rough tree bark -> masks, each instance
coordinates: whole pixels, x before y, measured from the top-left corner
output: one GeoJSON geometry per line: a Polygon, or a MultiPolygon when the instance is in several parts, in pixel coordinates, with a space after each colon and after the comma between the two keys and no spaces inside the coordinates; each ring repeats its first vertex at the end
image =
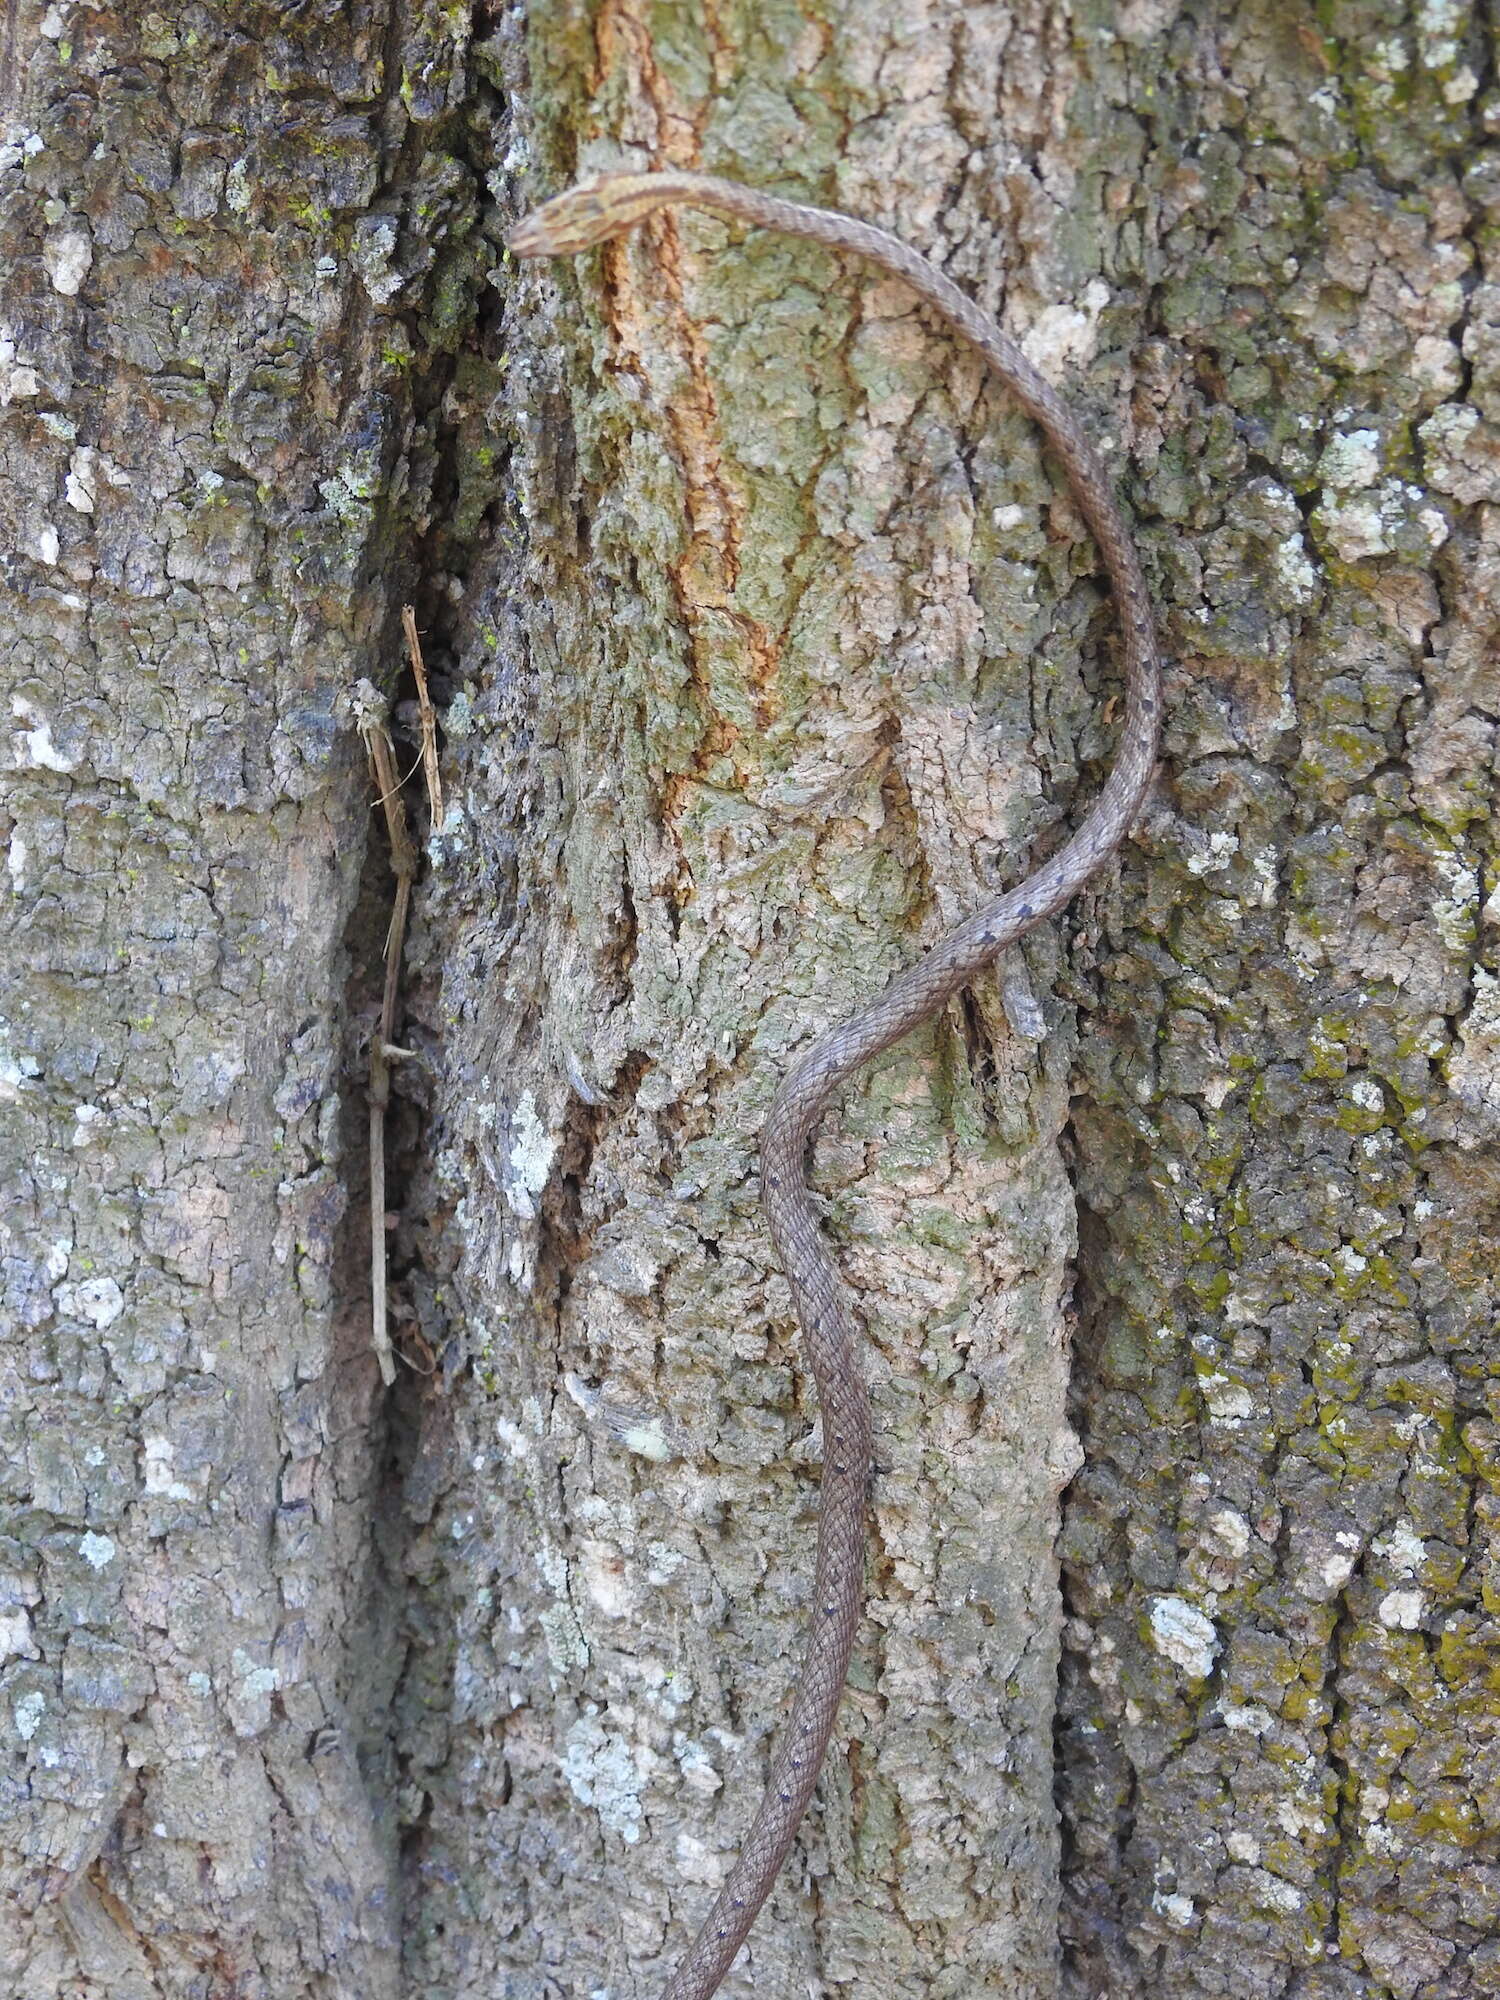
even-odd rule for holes
{"type": "Polygon", "coordinates": [[[1089,418],[1134,517],[1175,663],[1159,795],[1109,881],[849,1092],[817,1144],[814,1176],[866,1322],[880,1445],[867,1626],[820,1802],[728,1993],[1454,1997],[1500,1992],[1492,1230],[1500,1199],[1500,1020],[1493,919],[1499,120],[1485,16],[1457,0],[1064,4],[697,8],[237,5],[111,11],[19,0],[7,16],[0,353],[9,604],[9,940],[3,1050],[7,1395],[0,1727],[6,1734],[4,1979],[26,1995],[649,1996],[734,1851],[786,1696],[809,1577],[819,1449],[809,1388],[756,1207],[754,1135],[785,1063],[1084,809],[1112,748],[1113,622],[1089,546],[1028,425],[898,288],[804,247],[680,215],[572,267],[521,276],[498,249],[508,219],[582,169],[698,164],[895,227],[992,305],[1089,418]],[[383,1397],[369,1345],[361,1077],[389,885],[346,693],[365,675],[400,694],[397,611],[411,594],[439,675],[450,808],[427,842],[391,1161],[400,1383],[383,1397]]]}

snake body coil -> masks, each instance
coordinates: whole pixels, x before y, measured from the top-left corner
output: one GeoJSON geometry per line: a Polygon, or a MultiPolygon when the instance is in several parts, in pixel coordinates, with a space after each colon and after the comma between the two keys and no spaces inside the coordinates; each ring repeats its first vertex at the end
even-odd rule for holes
{"type": "Polygon", "coordinates": [[[790,1715],[773,1758],[769,1783],[737,1859],[702,1927],[664,1989],[663,2000],[711,2000],[752,1925],[793,1842],[829,1746],[861,1612],[871,1445],[870,1413],[853,1319],[809,1198],[803,1170],[807,1146],[830,1096],[851,1073],[927,1019],[1001,951],[1068,902],[1120,845],[1150,785],[1159,735],[1160,665],[1154,623],[1138,558],[1100,462],[1071,412],[1015,344],[926,258],[878,227],[704,175],[672,171],[610,176],[565,192],[524,218],[508,239],[514,253],[527,257],[575,254],[628,229],[661,205],[678,204],[705,209],[865,258],[904,281],[984,358],[1045,433],[1104,561],[1124,629],[1126,707],[1116,760],[1096,804],[1068,843],[1020,884],[963,922],[852,1019],[826,1033],[802,1056],[776,1093],[761,1143],[763,1209],[787,1278],[818,1388],[824,1432],[824,1465],[811,1629],[790,1715]]]}

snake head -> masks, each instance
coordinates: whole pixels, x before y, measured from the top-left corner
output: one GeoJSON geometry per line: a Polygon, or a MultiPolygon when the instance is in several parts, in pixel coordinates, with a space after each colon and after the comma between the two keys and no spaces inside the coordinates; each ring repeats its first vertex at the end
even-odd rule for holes
{"type": "Polygon", "coordinates": [[[650,211],[675,197],[666,174],[615,174],[573,187],[547,201],[522,219],[509,233],[506,246],[519,258],[576,255],[632,227],[650,211]]]}

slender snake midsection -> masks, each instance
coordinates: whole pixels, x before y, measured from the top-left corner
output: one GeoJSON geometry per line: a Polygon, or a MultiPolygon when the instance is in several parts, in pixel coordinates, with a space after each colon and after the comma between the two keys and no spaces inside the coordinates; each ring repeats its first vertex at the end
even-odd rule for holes
{"type": "Polygon", "coordinates": [[[686,204],[863,257],[901,279],[983,358],[1043,430],[1103,558],[1123,629],[1126,701],[1116,758],[1100,795],[1072,838],[1021,883],[961,923],[855,1016],[820,1036],[783,1080],[771,1106],[761,1144],[761,1198],[815,1376],[823,1418],[824,1464],[812,1613],[800,1678],[773,1757],[767,1787],[732,1869],[701,1927],[663,1989],[662,2000],[711,2000],[746,1937],[790,1848],[828,1749],[861,1615],[872,1426],[854,1319],[811,1203],[804,1172],[808,1143],[832,1093],[851,1073],[924,1021],[1008,946],[1067,903],[1120,846],[1150,786],[1159,740],[1160,664],[1153,617],[1133,541],[1096,455],[1068,407],[1009,337],[926,258],[880,228],[705,175],[669,170],[608,176],[566,191],[521,220],[508,241],[521,257],[575,254],[630,228],[660,206],[686,204]]]}

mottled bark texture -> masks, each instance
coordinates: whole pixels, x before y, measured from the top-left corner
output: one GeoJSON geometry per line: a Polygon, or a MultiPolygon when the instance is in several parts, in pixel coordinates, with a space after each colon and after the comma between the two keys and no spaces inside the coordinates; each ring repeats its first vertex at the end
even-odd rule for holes
{"type": "Polygon", "coordinates": [[[1160,794],[1100,890],[850,1091],[816,1147],[815,1179],[866,1322],[879,1443],[867,1628],[820,1804],[728,1990],[736,1995],[1465,1997],[1500,1992],[1494,1232],[1500,1213],[1500,983],[1491,813],[1496,684],[1500,111],[1483,13],[1456,0],[1192,0],[724,6],[345,4],[100,10],[13,0],[1,30],[0,293],[10,923],[3,1019],[6,1520],[0,1590],[4,1988],[29,1995],[648,2000],[734,1852],[788,1691],[810,1571],[819,1443],[805,1370],[756,1208],[755,1132],[789,1057],[1077,818],[1112,747],[1113,621],[1090,548],[1028,425],[899,289],[806,247],[678,215],[573,266],[520,275],[496,249],[507,218],[586,168],[671,162],[732,174],[894,227],[993,307],[1087,415],[1134,518],[1174,659],[1160,794]],[[444,705],[450,810],[433,833],[407,977],[410,1110],[393,1120],[399,1388],[380,1400],[362,1274],[361,1063],[386,890],[346,688],[396,679],[395,612],[415,593],[444,705]]]}
{"type": "Polygon", "coordinates": [[[425,406],[444,370],[454,301],[476,289],[495,253],[464,250],[476,185],[439,141],[463,95],[464,22],[371,4],[91,6],[11,0],[0,22],[0,511],[3,515],[5,941],[0,1046],[4,1381],[0,1581],[1,1993],[21,1997],[394,1995],[398,1989],[388,1710],[394,1667],[374,1537],[380,1452],[362,1245],[340,1223],[362,1183],[356,1030],[345,1033],[349,934],[377,967],[382,911],[357,905],[370,799],[362,751],[339,700],[359,674],[382,680],[437,465],[425,406]]]}

